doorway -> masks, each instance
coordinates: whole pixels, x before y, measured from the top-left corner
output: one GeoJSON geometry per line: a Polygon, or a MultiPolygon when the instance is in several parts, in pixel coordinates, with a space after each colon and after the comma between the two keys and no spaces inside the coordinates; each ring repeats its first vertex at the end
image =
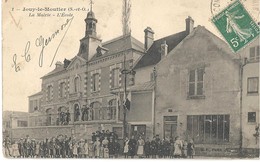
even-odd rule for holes
{"type": "Polygon", "coordinates": [[[164,138],[169,137],[173,139],[177,136],[177,116],[164,116],[164,129],[163,127],[164,132],[164,136],[163,136],[164,138]]]}

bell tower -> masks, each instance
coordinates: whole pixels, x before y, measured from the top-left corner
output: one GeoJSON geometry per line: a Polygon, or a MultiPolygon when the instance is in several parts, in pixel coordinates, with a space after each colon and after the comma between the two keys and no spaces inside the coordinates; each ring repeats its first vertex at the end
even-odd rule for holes
{"type": "Polygon", "coordinates": [[[86,27],[85,36],[91,35],[92,36],[96,36],[96,28],[97,18],[96,20],[95,15],[93,11],[92,12],[92,7],[93,3],[92,0],[90,2],[90,10],[87,15],[87,18],[85,19],[86,27]]]}
{"type": "Polygon", "coordinates": [[[97,36],[96,27],[97,22],[98,22],[96,18],[92,8],[94,3],[92,2],[94,1],[90,0],[90,10],[87,14],[87,16],[85,19],[86,28],[85,29],[85,35],[80,41],[80,46],[78,54],[78,56],[80,56],[87,60],[87,61],[91,59],[94,55],[98,46],[101,45],[101,38],[100,40],[97,36]]]}

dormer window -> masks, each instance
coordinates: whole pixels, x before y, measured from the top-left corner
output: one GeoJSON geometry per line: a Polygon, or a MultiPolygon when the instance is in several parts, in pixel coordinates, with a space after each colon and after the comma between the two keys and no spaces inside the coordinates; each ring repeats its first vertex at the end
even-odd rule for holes
{"type": "Polygon", "coordinates": [[[101,56],[102,54],[101,49],[102,48],[98,46],[96,50],[97,52],[97,57],[101,56]]]}
{"type": "Polygon", "coordinates": [[[86,45],[85,44],[81,44],[80,49],[80,53],[85,53],[86,51],[86,45]]]}

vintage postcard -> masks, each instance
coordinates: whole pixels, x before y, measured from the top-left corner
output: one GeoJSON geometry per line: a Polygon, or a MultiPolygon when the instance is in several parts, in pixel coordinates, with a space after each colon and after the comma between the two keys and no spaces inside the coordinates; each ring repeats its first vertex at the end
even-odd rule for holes
{"type": "Polygon", "coordinates": [[[4,158],[56,158],[119,159],[230,159],[246,158],[251,159],[259,159],[260,134],[259,87],[259,63],[260,59],[259,42],[259,0],[205,0],[201,1],[185,0],[56,0],[49,1],[44,0],[2,0],[2,35],[3,70],[2,149],[4,158]]]}

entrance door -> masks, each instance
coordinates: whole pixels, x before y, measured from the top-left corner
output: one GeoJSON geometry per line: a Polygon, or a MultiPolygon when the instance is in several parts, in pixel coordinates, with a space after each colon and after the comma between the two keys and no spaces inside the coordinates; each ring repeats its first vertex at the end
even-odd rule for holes
{"type": "Polygon", "coordinates": [[[164,116],[164,138],[169,137],[173,138],[174,139],[177,135],[177,116],[164,116]]]}
{"type": "Polygon", "coordinates": [[[139,138],[141,135],[144,140],[146,137],[146,125],[131,125],[131,136],[133,136],[136,138],[134,139],[139,139],[139,138]]]}

